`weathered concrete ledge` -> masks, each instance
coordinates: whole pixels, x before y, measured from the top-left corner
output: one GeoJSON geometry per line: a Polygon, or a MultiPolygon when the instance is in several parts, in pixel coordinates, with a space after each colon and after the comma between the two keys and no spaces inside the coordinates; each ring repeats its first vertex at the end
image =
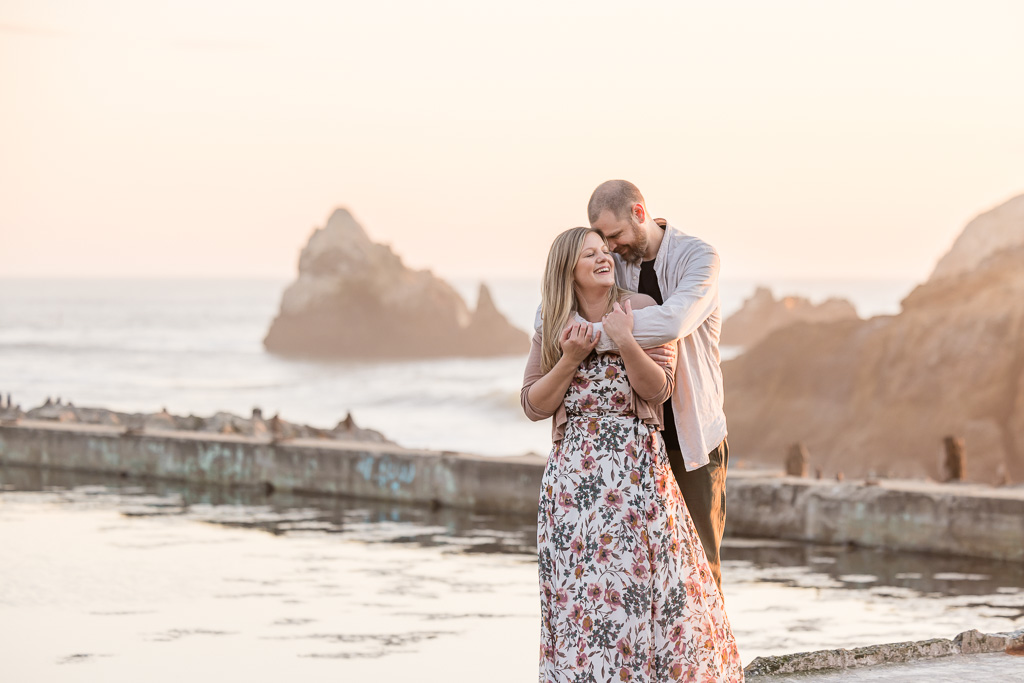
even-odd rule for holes
{"type": "Polygon", "coordinates": [[[1003,652],[1017,654],[1024,646],[1024,629],[1012,632],[987,634],[972,630],[961,633],[952,639],[934,639],[868,646],[854,649],[838,649],[755,658],[745,669],[746,678],[753,680],[784,674],[835,671],[888,664],[902,663],[948,656],[1003,652]]]}
{"type": "Polygon", "coordinates": [[[850,543],[863,546],[970,556],[1011,561],[1024,561],[1024,487],[996,488],[975,484],[946,484],[908,480],[848,481],[840,482],[781,476],[738,476],[734,470],[728,477],[728,530],[731,535],[779,538],[829,544],[850,543]]]}
{"type": "Polygon", "coordinates": [[[490,512],[536,512],[544,459],[534,456],[499,458],[405,449],[389,444],[309,439],[278,441],[243,436],[175,431],[147,431],[141,434],[125,433],[124,428],[22,420],[16,425],[0,425],[0,464],[104,473],[143,479],[164,479],[234,487],[252,486],[306,493],[331,494],[410,503],[446,506],[490,512]]]}
{"type": "MultiPolygon", "coordinates": [[[[95,472],[139,478],[176,480],[230,487],[260,487],[298,492],[337,495],[522,515],[535,515],[545,459],[534,455],[502,458],[406,449],[390,444],[311,439],[273,440],[264,438],[179,431],[150,431],[127,433],[120,427],[24,420],[0,424],[0,464],[95,472]]],[[[978,485],[889,480],[870,482],[812,480],[733,468],[728,477],[728,534],[835,544],[840,543],[1024,562],[1024,488],[994,488],[978,485]]]]}

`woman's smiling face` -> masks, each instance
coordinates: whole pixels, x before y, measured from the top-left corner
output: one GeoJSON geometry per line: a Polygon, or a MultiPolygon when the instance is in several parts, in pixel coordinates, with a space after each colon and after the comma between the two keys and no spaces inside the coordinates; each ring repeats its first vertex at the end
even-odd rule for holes
{"type": "Polygon", "coordinates": [[[599,287],[611,287],[615,281],[613,259],[607,245],[601,236],[595,232],[589,232],[584,239],[582,251],[573,271],[574,282],[579,289],[584,290],[599,287]]]}

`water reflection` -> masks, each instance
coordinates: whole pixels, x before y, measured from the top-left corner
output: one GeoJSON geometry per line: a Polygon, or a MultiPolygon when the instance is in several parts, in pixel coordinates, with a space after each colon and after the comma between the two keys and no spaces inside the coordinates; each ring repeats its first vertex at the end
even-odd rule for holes
{"type": "MultiPolygon", "coordinates": [[[[213,651],[236,652],[262,671],[253,680],[270,682],[284,675],[400,680],[410,670],[439,672],[432,680],[471,680],[495,661],[505,662],[493,681],[516,681],[534,677],[539,620],[534,519],[275,492],[129,480],[76,473],[0,467],[0,615],[0,641],[31,637],[47,655],[16,649],[14,665],[29,680],[44,678],[48,666],[77,662],[102,674],[97,680],[129,680],[138,666],[160,664],[151,681],[178,680],[213,651]]],[[[950,636],[967,629],[1010,630],[1024,626],[1024,569],[1019,564],[759,539],[727,538],[722,551],[727,605],[745,663],[760,655],[950,636]]]]}
{"type": "Polygon", "coordinates": [[[419,506],[397,506],[392,503],[316,495],[300,495],[249,488],[202,487],[191,483],[156,481],[142,483],[102,475],[15,467],[0,467],[0,491],[39,492],[57,496],[63,504],[79,507],[114,507],[126,517],[177,516],[197,521],[243,528],[256,528],[275,535],[309,532],[347,535],[354,540],[450,548],[453,552],[474,553],[502,553],[536,555],[535,521],[531,516],[480,514],[467,511],[419,506]]]}
{"type": "MultiPolygon", "coordinates": [[[[311,533],[344,534],[353,540],[441,548],[452,552],[536,555],[535,519],[531,516],[481,514],[445,508],[398,506],[393,503],[242,488],[205,487],[184,483],[157,481],[143,483],[100,475],[0,466],[0,490],[56,494],[68,506],[117,508],[125,517],[178,516],[197,521],[234,527],[259,529],[275,535],[311,533]]],[[[848,545],[823,545],[767,539],[725,538],[722,559],[736,571],[751,567],[761,570],[760,581],[794,587],[805,586],[807,574],[819,575],[831,587],[859,591],[889,587],[922,595],[965,596],[1012,592],[1013,587],[1024,587],[1024,564],[972,558],[892,551],[848,545]]]]}
{"type": "Polygon", "coordinates": [[[1024,586],[1024,567],[1020,563],[1002,562],[976,558],[956,557],[922,553],[895,552],[873,548],[864,548],[848,545],[822,545],[771,541],[764,539],[726,538],[721,556],[735,568],[746,565],[758,568],[765,572],[761,580],[789,586],[801,586],[801,580],[786,572],[786,568],[805,569],[831,579],[830,586],[857,591],[887,587],[896,589],[892,595],[899,595],[899,590],[908,590],[923,595],[963,596],[992,594],[1006,588],[1024,586]]]}

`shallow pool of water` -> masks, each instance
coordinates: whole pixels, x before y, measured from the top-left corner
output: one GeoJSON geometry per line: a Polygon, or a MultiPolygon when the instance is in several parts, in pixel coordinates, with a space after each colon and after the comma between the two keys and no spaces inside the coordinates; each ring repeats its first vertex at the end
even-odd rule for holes
{"type": "MultiPolygon", "coordinates": [[[[173,681],[245,678],[251,681],[303,680],[460,681],[519,681],[535,679],[539,620],[533,520],[326,498],[228,491],[167,484],[140,485],[106,478],[0,467],[0,641],[3,645],[5,680],[173,681]]],[[[1016,564],[732,537],[723,548],[726,603],[745,664],[760,655],[956,635],[970,628],[996,632],[1024,627],[1024,569],[1016,564]]]]}

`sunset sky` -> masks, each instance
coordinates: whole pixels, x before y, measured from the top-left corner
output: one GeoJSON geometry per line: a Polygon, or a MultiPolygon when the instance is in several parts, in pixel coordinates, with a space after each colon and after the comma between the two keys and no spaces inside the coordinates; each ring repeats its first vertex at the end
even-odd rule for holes
{"type": "Polygon", "coordinates": [[[167,0],[0,0],[0,276],[83,276],[288,277],[294,273],[299,249],[335,206],[348,206],[374,239],[391,243],[409,264],[451,276],[538,276],[553,235],[584,221],[588,193],[602,180],[622,176],[640,185],[651,211],[719,247],[725,278],[924,278],[970,217],[1024,191],[1024,4],[1017,2],[806,1],[741,2],[463,1],[167,0]]]}

